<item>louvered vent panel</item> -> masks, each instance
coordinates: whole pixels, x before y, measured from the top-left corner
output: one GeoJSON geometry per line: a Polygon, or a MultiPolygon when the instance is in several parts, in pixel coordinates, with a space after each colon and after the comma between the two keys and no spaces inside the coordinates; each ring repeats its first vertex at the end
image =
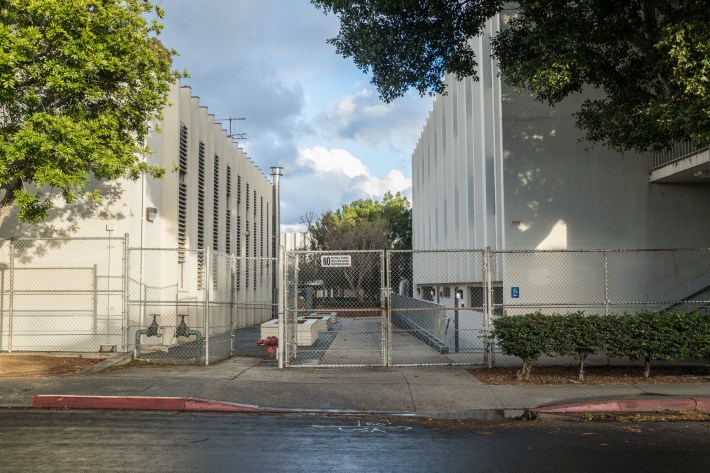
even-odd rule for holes
{"type": "MultiPolygon", "coordinates": [[[[184,250],[187,245],[187,180],[188,158],[188,129],[184,124],[180,124],[179,137],[179,174],[178,197],[178,246],[179,250],[184,250]]],[[[185,263],[185,251],[178,251],[178,263],[185,263]]]]}

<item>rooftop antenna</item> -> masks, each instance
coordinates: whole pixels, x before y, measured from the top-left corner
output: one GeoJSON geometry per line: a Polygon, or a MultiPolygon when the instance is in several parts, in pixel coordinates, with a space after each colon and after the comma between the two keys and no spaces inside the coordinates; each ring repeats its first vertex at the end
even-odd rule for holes
{"type": "Polygon", "coordinates": [[[246,133],[239,131],[238,133],[234,133],[233,130],[232,125],[234,121],[241,121],[247,119],[244,117],[231,117],[223,119],[219,119],[220,122],[227,121],[229,122],[229,129],[228,136],[234,140],[232,141],[246,140],[246,133]]]}

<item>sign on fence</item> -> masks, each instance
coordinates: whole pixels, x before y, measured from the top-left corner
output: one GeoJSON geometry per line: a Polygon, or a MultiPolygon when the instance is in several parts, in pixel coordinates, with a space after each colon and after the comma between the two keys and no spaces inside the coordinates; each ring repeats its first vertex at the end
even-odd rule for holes
{"type": "Polygon", "coordinates": [[[329,255],[327,256],[321,256],[321,267],[351,267],[351,255],[329,255]]]}

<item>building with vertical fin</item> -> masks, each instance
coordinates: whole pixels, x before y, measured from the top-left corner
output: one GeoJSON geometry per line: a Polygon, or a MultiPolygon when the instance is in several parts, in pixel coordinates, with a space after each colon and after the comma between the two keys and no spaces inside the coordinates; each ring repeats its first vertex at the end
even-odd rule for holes
{"type": "MultiPolygon", "coordinates": [[[[496,62],[491,57],[491,39],[505,21],[499,14],[488,21],[484,34],[470,40],[477,57],[479,80],[446,77],[447,93],[436,97],[412,156],[414,250],[453,250],[489,248],[493,251],[526,250],[560,250],[689,248],[710,247],[710,222],[705,217],[710,211],[710,187],[704,169],[710,169],[707,149],[684,156],[674,156],[662,173],[649,157],[631,153],[620,154],[600,146],[584,142],[572,115],[589,95],[575,94],[553,108],[514,91],[501,80],[496,62]]],[[[500,257],[492,273],[494,304],[511,304],[512,288],[519,288],[518,295],[532,306],[572,288],[581,300],[585,300],[583,281],[590,279],[590,262],[581,257],[572,264],[552,264],[553,259],[526,260],[500,257]]],[[[462,293],[466,307],[481,307],[483,275],[480,258],[456,253],[415,254],[413,282],[415,297],[433,299],[451,308],[456,288],[462,293]]],[[[685,297],[708,285],[707,278],[692,263],[662,264],[640,257],[626,265],[627,274],[643,274],[644,282],[629,275],[621,300],[648,300],[648,291],[658,291],[653,297],[685,297]],[[684,287],[672,295],[664,292],[662,280],[684,281],[684,287]]]]}

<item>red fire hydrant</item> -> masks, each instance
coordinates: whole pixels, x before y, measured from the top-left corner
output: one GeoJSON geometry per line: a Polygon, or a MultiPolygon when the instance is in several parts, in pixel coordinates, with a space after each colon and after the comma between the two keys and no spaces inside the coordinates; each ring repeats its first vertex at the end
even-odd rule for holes
{"type": "Polygon", "coordinates": [[[264,346],[268,354],[274,355],[276,354],[276,350],[278,346],[278,338],[275,336],[270,336],[264,339],[259,339],[256,341],[257,345],[264,346]]]}

